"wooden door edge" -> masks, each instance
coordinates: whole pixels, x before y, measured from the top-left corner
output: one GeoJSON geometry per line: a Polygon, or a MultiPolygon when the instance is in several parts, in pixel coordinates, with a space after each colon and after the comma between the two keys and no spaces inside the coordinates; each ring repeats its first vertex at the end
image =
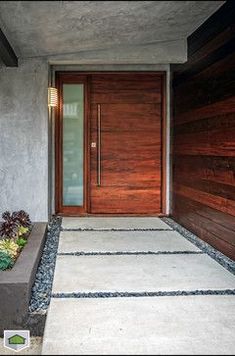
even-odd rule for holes
{"type": "Polygon", "coordinates": [[[167,133],[167,82],[166,84],[167,77],[166,72],[163,72],[162,79],[161,87],[162,93],[162,97],[161,118],[161,151],[162,149],[161,156],[161,187],[162,185],[161,194],[161,213],[163,216],[167,216],[166,212],[167,210],[167,203],[166,199],[167,195],[167,144],[168,140],[167,133]]]}

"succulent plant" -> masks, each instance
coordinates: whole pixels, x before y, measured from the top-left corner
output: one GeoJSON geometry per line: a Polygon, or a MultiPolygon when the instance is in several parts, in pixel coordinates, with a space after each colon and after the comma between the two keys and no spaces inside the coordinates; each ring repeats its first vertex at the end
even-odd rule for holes
{"type": "Polygon", "coordinates": [[[3,220],[7,221],[12,219],[12,216],[10,212],[9,211],[5,211],[2,215],[3,220]]]}
{"type": "Polygon", "coordinates": [[[19,210],[21,211],[15,212],[12,214],[15,220],[17,221],[19,225],[21,225],[26,228],[26,227],[30,227],[32,223],[31,222],[30,217],[29,219],[29,214],[28,214],[23,210],[19,210]]]}
{"type": "Polygon", "coordinates": [[[17,256],[19,252],[19,248],[18,244],[15,243],[13,239],[2,239],[4,240],[0,240],[0,251],[4,252],[10,255],[11,258],[16,259],[17,256]]]}
{"type": "Polygon", "coordinates": [[[27,243],[27,240],[24,238],[19,238],[16,240],[16,244],[22,249],[27,243]]]}
{"type": "Polygon", "coordinates": [[[14,261],[11,256],[7,253],[3,251],[0,251],[0,270],[3,271],[12,267],[14,263],[14,261]]]}
{"type": "Polygon", "coordinates": [[[13,237],[13,238],[17,236],[18,230],[18,225],[16,221],[10,219],[5,221],[1,224],[0,231],[0,236],[3,237],[13,237]]]}
{"type": "Polygon", "coordinates": [[[17,221],[14,216],[14,212],[12,215],[9,211],[7,211],[2,214],[2,217],[4,221],[1,226],[0,229],[0,236],[5,237],[16,237],[17,235],[18,222],[17,221]]]}
{"type": "Polygon", "coordinates": [[[0,235],[1,237],[10,238],[15,238],[25,236],[29,233],[29,229],[31,225],[31,222],[29,216],[25,211],[21,210],[19,211],[13,212],[12,215],[9,211],[3,212],[2,217],[4,221],[0,227],[0,235]]]}
{"type": "Polygon", "coordinates": [[[29,232],[29,228],[27,227],[23,227],[25,226],[20,225],[18,229],[18,236],[19,238],[23,238],[27,237],[27,236],[29,232]]]}

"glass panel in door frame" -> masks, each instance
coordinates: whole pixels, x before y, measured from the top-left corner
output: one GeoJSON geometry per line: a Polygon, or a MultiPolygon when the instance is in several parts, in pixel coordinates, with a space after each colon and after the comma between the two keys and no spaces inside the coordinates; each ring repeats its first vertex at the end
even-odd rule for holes
{"type": "Polygon", "coordinates": [[[55,200],[55,209],[57,214],[68,215],[81,215],[87,212],[87,180],[87,150],[88,134],[87,119],[87,77],[84,75],[75,75],[72,73],[56,72],[56,85],[58,89],[59,97],[59,104],[57,110],[55,125],[55,189],[56,193],[55,200]]]}

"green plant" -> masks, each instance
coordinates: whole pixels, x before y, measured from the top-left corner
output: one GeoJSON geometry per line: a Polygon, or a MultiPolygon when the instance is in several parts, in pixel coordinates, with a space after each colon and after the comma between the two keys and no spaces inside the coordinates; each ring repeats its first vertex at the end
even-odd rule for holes
{"type": "Polygon", "coordinates": [[[17,244],[12,240],[14,239],[4,239],[0,241],[0,251],[2,251],[9,254],[13,259],[17,259],[16,258],[19,252],[19,248],[18,244],[17,244]]]}
{"type": "Polygon", "coordinates": [[[20,211],[16,211],[11,214],[8,210],[2,214],[3,222],[0,226],[0,237],[3,237],[5,239],[0,240],[0,270],[4,270],[12,267],[21,250],[23,249],[27,242],[27,238],[30,232],[32,224],[30,220],[29,215],[25,211],[21,210],[20,211]]]}
{"type": "Polygon", "coordinates": [[[27,244],[27,240],[24,238],[18,238],[16,241],[16,243],[21,249],[25,247],[24,246],[27,244]]]}
{"type": "Polygon", "coordinates": [[[12,267],[14,263],[13,258],[7,253],[3,251],[0,251],[0,270],[3,271],[12,267]]]}
{"type": "Polygon", "coordinates": [[[29,232],[29,228],[27,227],[22,226],[24,225],[20,225],[18,229],[18,237],[21,238],[25,238],[28,234],[29,232]]]}

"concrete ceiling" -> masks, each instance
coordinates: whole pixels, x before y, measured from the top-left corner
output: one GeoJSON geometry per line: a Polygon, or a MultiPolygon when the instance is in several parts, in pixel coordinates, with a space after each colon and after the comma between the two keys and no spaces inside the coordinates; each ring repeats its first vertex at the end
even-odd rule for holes
{"type": "Polygon", "coordinates": [[[169,42],[180,39],[185,39],[222,5],[225,1],[0,1],[0,24],[16,53],[20,58],[56,55],[75,53],[82,51],[91,51],[124,46],[135,46],[169,42]]]}

